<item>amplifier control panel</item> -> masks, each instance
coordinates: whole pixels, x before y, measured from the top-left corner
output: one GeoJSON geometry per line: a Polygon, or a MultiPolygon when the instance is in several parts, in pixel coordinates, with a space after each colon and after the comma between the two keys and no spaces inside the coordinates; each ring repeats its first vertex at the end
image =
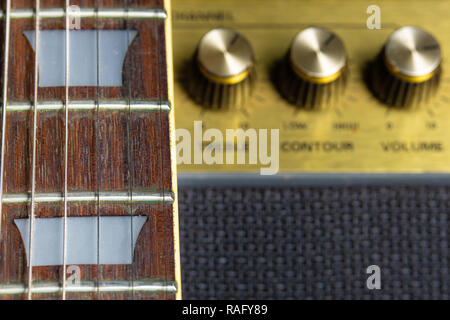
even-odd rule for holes
{"type": "Polygon", "coordinates": [[[450,2],[443,0],[380,0],[375,2],[362,0],[273,1],[261,0],[173,0],[173,29],[177,147],[180,173],[258,173],[264,175],[283,173],[421,174],[425,173],[450,174],[450,74],[446,59],[450,52],[450,2]]]}

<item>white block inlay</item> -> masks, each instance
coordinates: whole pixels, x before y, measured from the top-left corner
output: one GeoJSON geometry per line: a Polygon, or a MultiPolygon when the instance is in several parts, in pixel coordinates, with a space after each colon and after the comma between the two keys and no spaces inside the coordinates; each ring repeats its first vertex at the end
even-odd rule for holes
{"type": "MultiPolygon", "coordinates": [[[[147,220],[146,216],[107,216],[103,217],[67,217],[67,265],[100,264],[131,264],[133,260],[133,255],[137,239],[144,224],[147,220]]],[[[63,218],[35,218],[34,223],[34,235],[32,247],[33,255],[33,266],[42,266],[63,265],[63,218]]],[[[29,219],[14,219],[20,233],[25,247],[28,262],[29,254],[29,219]]]]}
{"type": "MultiPolygon", "coordinates": [[[[118,86],[122,86],[122,76],[124,59],[129,46],[137,34],[137,30],[71,30],[69,33],[69,86],[103,86],[107,87],[118,86]],[[97,80],[97,68],[99,71],[99,76],[97,80]]],[[[39,55],[40,59],[39,64],[39,87],[58,87],[65,86],[65,71],[66,63],[65,56],[66,52],[65,41],[65,30],[40,30],[40,36],[39,55]]],[[[25,31],[23,33],[35,51],[35,30],[25,31]]]]}

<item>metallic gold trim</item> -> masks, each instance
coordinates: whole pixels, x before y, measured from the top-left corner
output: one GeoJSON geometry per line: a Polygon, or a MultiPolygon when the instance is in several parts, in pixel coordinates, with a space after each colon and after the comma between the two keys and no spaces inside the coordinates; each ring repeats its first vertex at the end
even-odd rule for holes
{"type": "Polygon", "coordinates": [[[293,62],[291,58],[290,59],[290,63],[292,68],[297,75],[301,78],[307,81],[318,84],[325,84],[330,83],[334,81],[341,76],[341,75],[346,67],[346,65],[340,69],[340,70],[333,74],[329,76],[323,77],[315,77],[308,75],[297,68],[293,62]]]}
{"type": "Polygon", "coordinates": [[[427,74],[420,76],[408,76],[404,74],[397,68],[390,63],[387,58],[386,54],[383,54],[383,56],[384,62],[388,71],[396,77],[404,81],[411,83],[422,83],[427,81],[431,79],[436,73],[439,69],[439,67],[438,67],[433,71],[427,74]]]}
{"type": "Polygon", "coordinates": [[[248,69],[241,73],[235,76],[225,78],[214,75],[206,70],[199,62],[199,68],[201,72],[205,77],[214,82],[226,85],[234,85],[239,83],[245,80],[249,75],[249,69],[248,69]]]}

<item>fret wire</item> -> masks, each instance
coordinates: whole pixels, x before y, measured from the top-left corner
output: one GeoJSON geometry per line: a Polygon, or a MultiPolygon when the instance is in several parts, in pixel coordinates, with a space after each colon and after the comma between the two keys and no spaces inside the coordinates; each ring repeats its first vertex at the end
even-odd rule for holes
{"type": "MultiPolygon", "coordinates": [[[[1,142],[1,146],[0,183],[0,240],[2,239],[2,235],[3,205],[2,207],[3,199],[3,190],[4,186],[3,182],[4,178],[4,164],[5,160],[6,140],[6,124],[7,106],[8,84],[8,71],[9,63],[10,29],[10,22],[11,4],[11,0],[7,0],[6,5],[5,35],[4,56],[3,89],[2,118],[1,142]]],[[[5,261],[6,264],[6,258],[5,261]]]]}
{"type": "Polygon", "coordinates": [[[34,226],[34,217],[35,213],[34,210],[36,179],[36,163],[37,117],[38,91],[38,82],[39,76],[38,72],[39,62],[39,51],[40,44],[39,40],[40,26],[39,20],[40,12],[40,0],[36,0],[35,27],[35,59],[34,82],[34,96],[33,119],[33,135],[32,158],[32,165],[31,196],[30,211],[29,234],[29,255],[28,278],[28,300],[32,300],[32,288],[33,274],[32,276],[33,269],[32,265],[33,259],[33,254],[32,247],[33,249],[34,226]]]}
{"type": "MultiPolygon", "coordinates": [[[[91,281],[81,281],[80,283],[67,286],[66,291],[73,293],[86,293],[97,292],[114,293],[135,291],[142,292],[157,293],[161,292],[176,293],[177,289],[177,282],[171,282],[168,283],[155,281],[137,281],[133,284],[126,281],[112,281],[104,282],[99,285],[91,281]]],[[[49,282],[42,283],[37,283],[32,289],[33,293],[42,294],[53,294],[61,292],[61,287],[59,283],[49,282]]],[[[23,294],[27,292],[26,286],[12,284],[14,285],[0,285],[0,295],[8,295],[23,294]]]]}
{"type": "MultiPolygon", "coordinates": [[[[106,192],[68,192],[68,202],[72,203],[79,202],[93,202],[120,203],[127,203],[131,201],[135,203],[145,203],[149,204],[156,203],[171,203],[175,200],[173,194],[168,191],[158,192],[160,193],[152,192],[133,192],[132,198],[128,192],[114,191],[110,191],[106,192]]],[[[51,203],[64,201],[64,195],[59,192],[55,192],[51,193],[35,193],[35,203],[51,203]]],[[[6,193],[3,198],[3,204],[12,204],[29,203],[31,199],[30,195],[26,193],[14,193],[10,194],[6,193]]]]}
{"type": "MultiPolygon", "coordinates": [[[[150,19],[163,20],[167,18],[167,12],[163,9],[156,8],[154,9],[133,9],[111,8],[104,8],[100,9],[90,8],[81,8],[80,12],[76,17],[85,18],[95,18],[97,17],[103,19],[123,19],[127,18],[138,19],[150,19]]],[[[47,8],[40,11],[40,19],[55,18],[63,18],[65,15],[65,10],[62,8],[47,8]]],[[[16,9],[11,11],[10,17],[13,19],[30,19],[35,18],[35,12],[31,9],[16,9]]],[[[6,14],[0,9],[0,19],[4,19],[6,14]]]]}
{"type": "Polygon", "coordinates": [[[68,188],[68,129],[69,115],[68,111],[69,97],[69,67],[70,60],[69,52],[70,48],[69,37],[69,22],[70,17],[68,12],[70,4],[70,0],[66,0],[65,44],[65,89],[65,124],[64,163],[64,209],[63,232],[63,271],[62,300],[66,300],[66,290],[67,248],[67,222],[68,188]]]}
{"type": "MultiPolygon", "coordinates": [[[[71,100],[68,105],[69,110],[97,110],[98,107],[101,110],[127,110],[131,107],[131,111],[170,112],[171,106],[169,101],[132,101],[131,104],[126,101],[119,100],[101,101],[95,101],[87,100],[75,101],[71,100]]],[[[43,101],[39,102],[37,107],[38,111],[55,111],[64,110],[65,106],[64,101],[43,101]]],[[[19,112],[33,110],[33,103],[20,103],[14,102],[6,106],[7,112],[19,112]]]]}

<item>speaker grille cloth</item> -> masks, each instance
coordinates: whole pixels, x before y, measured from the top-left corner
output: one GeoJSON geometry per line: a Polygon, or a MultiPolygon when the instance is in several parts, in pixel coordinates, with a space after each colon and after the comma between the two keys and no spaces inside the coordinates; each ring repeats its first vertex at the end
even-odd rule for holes
{"type": "Polygon", "coordinates": [[[184,299],[449,299],[449,233],[450,187],[370,187],[209,188],[181,188],[179,193],[183,292],[184,299]],[[366,286],[366,268],[370,265],[378,265],[381,269],[381,290],[368,290],[366,286]]]}

